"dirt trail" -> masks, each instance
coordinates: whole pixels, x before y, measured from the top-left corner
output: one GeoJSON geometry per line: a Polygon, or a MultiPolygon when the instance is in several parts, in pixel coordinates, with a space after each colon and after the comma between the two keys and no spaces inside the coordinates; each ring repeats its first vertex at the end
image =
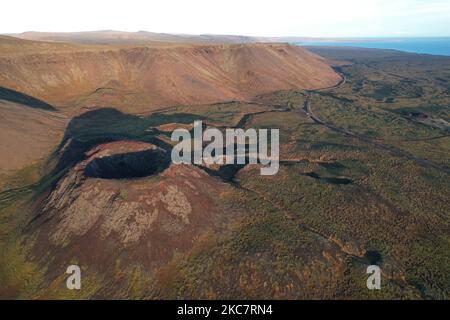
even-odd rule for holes
{"type": "Polygon", "coordinates": [[[312,109],[312,99],[314,92],[318,92],[329,89],[335,89],[345,85],[346,81],[345,75],[343,80],[336,86],[325,89],[316,90],[312,90],[308,91],[306,99],[303,108],[303,110],[308,117],[313,121],[318,124],[322,125],[334,131],[350,137],[355,138],[389,152],[394,155],[405,158],[409,160],[414,161],[424,166],[431,167],[441,172],[448,174],[450,174],[450,168],[446,167],[424,158],[418,157],[406,151],[400,149],[394,146],[379,142],[372,139],[365,135],[351,132],[347,130],[326,122],[317,116],[312,109]]]}

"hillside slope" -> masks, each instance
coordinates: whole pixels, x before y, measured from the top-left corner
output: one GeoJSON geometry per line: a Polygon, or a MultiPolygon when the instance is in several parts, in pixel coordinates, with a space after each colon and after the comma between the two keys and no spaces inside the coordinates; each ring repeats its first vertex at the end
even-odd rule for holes
{"type": "Polygon", "coordinates": [[[3,37],[0,41],[0,86],[15,90],[40,99],[67,111],[70,115],[80,113],[80,108],[94,106],[114,106],[128,112],[143,112],[150,111],[156,107],[179,104],[208,103],[230,100],[242,100],[266,92],[289,89],[307,89],[332,86],[340,80],[340,76],[335,73],[327,61],[299,47],[278,44],[205,45],[201,46],[183,45],[163,47],[135,46],[95,46],[49,43],[51,50],[32,49],[34,44],[39,47],[43,43],[17,39],[17,48],[30,48],[16,53],[10,50],[13,45],[5,46],[3,37]]]}
{"type": "Polygon", "coordinates": [[[0,144],[0,152],[2,156],[0,159],[0,175],[7,174],[31,164],[46,157],[57,144],[58,140],[61,138],[67,123],[67,119],[59,113],[49,111],[31,107],[27,105],[4,100],[0,98],[0,131],[1,135],[0,144]]]}

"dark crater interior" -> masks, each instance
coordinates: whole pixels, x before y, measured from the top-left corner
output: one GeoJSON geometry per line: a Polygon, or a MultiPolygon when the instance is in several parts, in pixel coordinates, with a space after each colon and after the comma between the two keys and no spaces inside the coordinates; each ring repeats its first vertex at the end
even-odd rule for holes
{"type": "Polygon", "coordinates": [[[170,158],[167,153],[161,150],[145,150],[143,151],[119,154],[103,157],[93,159],[86,167],[84,172],[87,177],[101,178],[106,179],[124,179],[144,177],[156,174],[169,167],[170,163],[170,158]]]}

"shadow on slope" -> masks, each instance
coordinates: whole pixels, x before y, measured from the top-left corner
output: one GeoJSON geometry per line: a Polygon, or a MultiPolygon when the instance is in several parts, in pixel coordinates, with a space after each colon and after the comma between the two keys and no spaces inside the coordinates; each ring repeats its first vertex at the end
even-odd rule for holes
{"type": "Polygon", "coordinates": [[[11,102],[17,103],[33,108],[41,109],[49,111],[56,111],[57,109],[47,103],[43,101],[28,95],[4,87],[0,87],[0,99],[5,100],[11,102]]]}

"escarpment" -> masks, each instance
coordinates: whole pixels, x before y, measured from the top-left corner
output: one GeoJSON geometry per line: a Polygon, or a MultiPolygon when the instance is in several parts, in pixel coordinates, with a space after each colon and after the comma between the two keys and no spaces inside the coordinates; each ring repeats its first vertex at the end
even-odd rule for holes
{"type": "Polygon", "coordinates": [[[70,114],[82,113],[84,106],[107,107],[113,106],[128,112],[143,112],[167,105],[210,103],[220,101],[248,99],[258,94],[280,90],[295,89],[308,89],[332,86],[340,80],[340,76],[335,73],[327,61],[302,48],[284,44],[191,45],[182,45],[166,47],[126,46],[88,46],[78,45],[71,47],[63,44],[51,43],[59,49],[43,50],[40,42],[16,39],[18,46],[39,44],[39,48],[18,54],[0,49],[0,86],[21,92],[40,99],[70,114]]]}

